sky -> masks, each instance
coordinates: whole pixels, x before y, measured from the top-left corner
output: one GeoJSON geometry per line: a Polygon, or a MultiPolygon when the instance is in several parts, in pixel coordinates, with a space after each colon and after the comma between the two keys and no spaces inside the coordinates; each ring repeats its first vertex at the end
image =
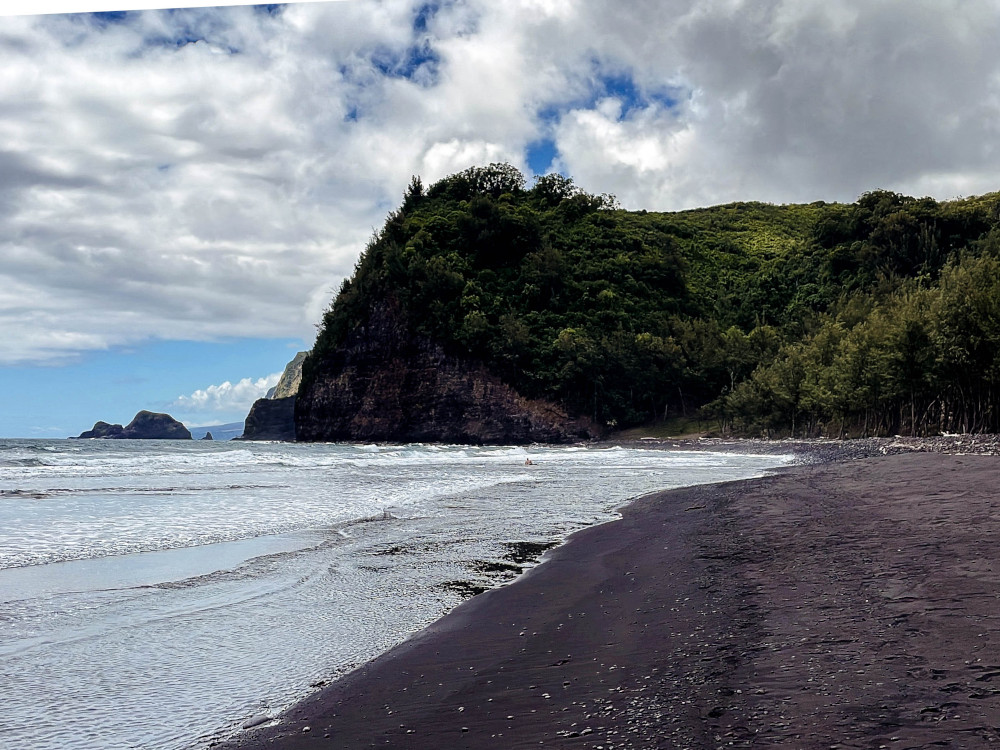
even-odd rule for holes
{"type": "Polygon", "coordinates": [[[191,426],[240,421],[297,351],[310,348],[319,319],[366,244],[416,174],[427,184],[473,165],[507,160],[530,177],[558,170],[592,193],[613,193],[625,209],[674,210],[746,199],[773,202],[849,201],[877,188],[945,199],[1000,190],[1000,1],[986,0],[346,0],[281,5],[190,7],[151,11],[123,2],[0,2],[0,182],[0,437],[65,437],[90,428],[96,420],[126,423],[141,409],[169,412],[191,426]]]}

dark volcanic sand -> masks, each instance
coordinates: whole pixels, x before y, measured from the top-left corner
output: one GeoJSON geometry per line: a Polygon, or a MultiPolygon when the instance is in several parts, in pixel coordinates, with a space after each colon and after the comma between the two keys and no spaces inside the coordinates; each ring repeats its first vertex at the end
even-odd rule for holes
{"type": "Polygon", "coordinates": [[[627,507],[623,520],[584,530],[514,584],[473,598],[421,634],[292,709],[279,725],[244,734],[238,748],[539,748],[707,748],[728,747],[845,748],[985,747],[1000,740],[1000,458],[920,453],[796,468],[765,479],[665,492],[627,507]]]}

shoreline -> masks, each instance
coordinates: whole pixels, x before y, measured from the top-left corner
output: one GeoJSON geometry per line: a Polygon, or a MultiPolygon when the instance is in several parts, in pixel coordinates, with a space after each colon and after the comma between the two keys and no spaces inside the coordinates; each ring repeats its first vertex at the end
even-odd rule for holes
{"type": "Polygon", "coordinates": [[[646,438],[604,441],[598,445],[676,450],[699,450],[745,454],[754,453],[768,455],[792,452],[804,463],[826,463],[882,456],[915,453],[939,453],[953,455],[1000,455],[1000,434],[958,434],[930,437],[909,437],[903,436],[844,439],[824,438],[789,438],[775,439],[734,437],[730,438],[710,437],[688,438],[646,438]]]}
{"type": "MultiPolygon", "coordinates": [[[[977,647],[982,667],[1000,665],[996,640],[989,646],[990,626],[956,635],[955,622],[996,622],[993,588],[1000,566],[977,538],[1000,539],[1000,523],[991,520],[990,479],[1000,464],[984,457],[943,453],[964,448],[954,439],[929,454],[895,437],[844,446],[798,441],[804,462],[761,479],[685,488],[645,496],[622,508],[622,519],[581,530],[513,583],[470,599],[420,633],[290,708],[276,724],[246,731],[222,745],[227,748],[400,747],[656,747],[778,746],[827,747],[909,746],[950,740],[957,726],[963,748],[987,739],[1000,723],[987,699],[995,693],[972,683],[994,672],[960,665],[959,655],[977,647]],[[965,571],[945,587],[928,586],[935,568],[965,571]],[[929,596],[943,597],[962,583],[969,596],[942,604],[929,596]],[[955,696],[967,682],[969,698],[959,709],[955,696]],[[852,461],[860,448],[879,457],[852,461]],[[942,536],[941,515],[951,520],[942,536]]],[[[759,452],[759,441],[739,441],[749,452],[759,452]]],[[[777,441],[773,452],[787,452],[791,441],[777,441]]],[[[712,449],[695,440],[692,449],[712,449]]]]}

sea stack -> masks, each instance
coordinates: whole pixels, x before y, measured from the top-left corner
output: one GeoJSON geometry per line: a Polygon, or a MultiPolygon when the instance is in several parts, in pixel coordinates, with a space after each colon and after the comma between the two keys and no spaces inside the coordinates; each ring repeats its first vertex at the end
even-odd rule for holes
{"type": "Polygon", "coordinates": [[[80,433],[78,439],[183,439],[188,440],[192,439],[190,431],[181,423],[168,414],[158,413],[143,410],[138,412],[131,422],[126,426],[98,421],[91,430],[80,433]]]}

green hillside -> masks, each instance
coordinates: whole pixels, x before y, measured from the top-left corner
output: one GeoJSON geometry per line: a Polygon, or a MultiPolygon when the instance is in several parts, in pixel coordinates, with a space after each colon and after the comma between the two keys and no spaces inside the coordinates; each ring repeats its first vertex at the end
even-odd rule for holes
{"type": "Polygon", "coordinates": [[[1000,195],[945,202],[911,198],[884,191],[869,192],[853,204],[775,205],[740,203],[675,213],[631,212],[618,209],[613,198],[587,194],[559,174],[541,177],[530,188],[515,168],[496,164],[450,176],[426,189],[415,177],[401,204],[373,239],[324,317],[313,352],[304,369],[304,388],[313,380],[320,355],[341,345],[352,328],[362,324],[375,301],[391,297],[404,310],[407,325],[458,355],[482,361],[525,396],[552,400],[611,429],[622,428],[672,416],[699,416],[723,431],[798,435],[997,430],[1000,375],[1000,195]]]}

